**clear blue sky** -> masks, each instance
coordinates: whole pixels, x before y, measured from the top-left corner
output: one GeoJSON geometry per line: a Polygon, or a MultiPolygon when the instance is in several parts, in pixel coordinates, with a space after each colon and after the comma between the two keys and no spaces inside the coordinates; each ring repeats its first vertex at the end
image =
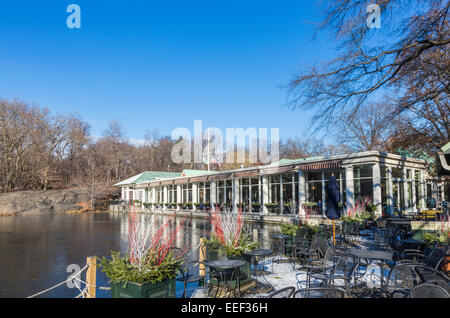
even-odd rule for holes
{"type": "Polygon", "coordinates": [[[278,127],[282,138],[300,136],[305,132],[310,114],[297,111],[291,112],[285,107],[286,95],[280,87],[290,81],[300,67],[324,61],[334,55],[333,43],[326,34],[312,41],[315,28],[312,22],[320,21],[319,10],[314,1],[210,1],[64,1],[2,1],[0,12],[0,98],[11,99],[15,97],[47,107],[55,113],[78,112],[92,127],[91,134],[100,135],[111,119],[121,121],[129,138],[142,138],[146,130],[158,129],[162,134],[170,134],[175,127],[185,127],[193,131],[193,119],[202,119],[204,125],[219,128],[278,127]],[[81,29],[69,29],[66,25],[66,8],[71,2],[81,6],[81,29]]]}

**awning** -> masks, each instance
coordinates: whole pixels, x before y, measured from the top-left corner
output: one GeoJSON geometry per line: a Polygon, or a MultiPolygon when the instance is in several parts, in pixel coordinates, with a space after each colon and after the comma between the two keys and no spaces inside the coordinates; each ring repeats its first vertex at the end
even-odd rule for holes
{"type": "Polygon", "coordinates": [[[286,173],[292,171],[293,167],[294,166],[288,166],[286,167],[277,167],[262,169],[261,172],[262,175],[275,174],[279,174],[286,173]]]}
{"type": "Polygon", "coordinates": [[[178,185],[179,184],[183,184],[188,183],[189,179],[187,178],[183,179],[176,179],[174,182],[174,184],[178,185]]]}
{"type": "Polygon", "coordinates": [[[331,160],[329,161],[324,161],[309,163],[304,164],[296,166],[295,169],[304,170],[320,170],[334,168],[338,168],[340,165],[342,161],[340,160],[331,160]]]}
{"type": "Polygon", "coordinates": [[[164,185],[172,185],[174,181],[175,180],[169,180],[165,181],[161,181],[161,183],[159,184],[164,185]]]}
{"type": "Polygon", "coordinates": [[[236,178],[245,178],[258,176],[258,174],[259,170],[251,170],[253,171],[238,172],[233,174],[233,177],[236,178]]]}
{"type": "Polygon", "coordinates": [[[189,182],[203,182],[207,181],[208,176],[201,176],[199,177],[194,177],[189,179],[189,182]]]}
{"type": "Polygon", "coordinates": [[[213,180],[228,179],[231,177],[231,173],[227,173],[223,174],[220,174],[212,175],[208,177],[208,180],[213,181],[213,180]]]}

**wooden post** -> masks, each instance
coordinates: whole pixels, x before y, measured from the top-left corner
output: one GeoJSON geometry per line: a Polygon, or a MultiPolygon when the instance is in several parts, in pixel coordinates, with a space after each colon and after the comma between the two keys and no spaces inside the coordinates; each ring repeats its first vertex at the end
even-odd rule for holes
{"type": "Polygon", "coordinates": [[[205,269],[205,265],[203,263],[206,259],[206,245],[204,244],[205,240],[205,238],[200,238],[199,258],[199,263],[200,261],[199,268],[199,275],[200,277],[204,277],[206,273],[205,269]]]}
{"type": "Polygon", "coordinates": [[[333,245],[335,245],[335,220],[332,220],[333,230],[333,245]]]}
{"type": "Polygon", "coordinates": [[[86,298],[95,298],[96,296],[96,256],[90,256],[92,257],[87,257],[87,263],[89,266],[87,270],[86,274],[87,292],[88,294],[86,298]]]}
{"type": "Polygon", "coordinates": [[[258,229],[253,229],[253,240],[254,242],[258,242],[258,229]]]}

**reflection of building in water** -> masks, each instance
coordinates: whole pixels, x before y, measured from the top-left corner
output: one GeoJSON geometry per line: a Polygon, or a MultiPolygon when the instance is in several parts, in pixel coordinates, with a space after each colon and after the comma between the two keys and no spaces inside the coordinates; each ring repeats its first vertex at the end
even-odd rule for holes
{"type": "MultiPolygon", "coordinates": [[[[148,225],[147,231],[156,231],[162,227],[166,222],[171,221],[171,225],[167,227],[167,233],[173,233],[178,228],[179,230],[176,234],[173,245],[184,249],[189,248],[193,248],[192,254],[192,258],[198,257],[198,249],[200,242],[200,238],[209,236],[211,229],[210,221],[207,219],[191,217],[175,217],[156,214],[136,213],[136,221],[148,225]],[[153,227],[149,226],[153,223],[153,227]]],[[[260,247],[271,248],[272,239],[270,236],[281,231],[278,224],[265,224],[261,222],[244,222],[244,228],[251,237],[253,233],[253,229],[257,229],[260,247]]],[[[127,246],[129,233],[130,217],[129,213],[125,214],[121,213],[110,213],[115,218],[120,218],[120,232],[124,246],[127,246]]]]}

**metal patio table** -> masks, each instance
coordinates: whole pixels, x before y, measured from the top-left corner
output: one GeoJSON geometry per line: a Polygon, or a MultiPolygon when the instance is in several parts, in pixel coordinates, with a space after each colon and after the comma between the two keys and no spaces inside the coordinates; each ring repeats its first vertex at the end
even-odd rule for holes
{"type": "MultiPolygon", "coordinates": [[[[205,265],[218,272],[224,286],[230,286],[231,289],[231,283],[233,279],[233,275],[226,275],[225,270],[234,270],[236,274],[236,278],[238,294],[238,297],[240,297],[240,267],[245,265],[245,262],[241,260],[216,260],[214,261],[210,261],[205,263],[205,265]]],[[[220,286],[220,281],[219,284],[220,286]]]]}
{"type": "Polygon", "coordinates": [[[384,284],[384,275],[383,268],[386,264],[386,261],[392,261],[394,256],[394,253],[389,251],[382,251],[378,250],[366,249],[350,248],[350,249],[345,252],[345,253],[350,254],[357,257],[361,259],[364,259],[372,261],[374,260],[378,260],[382,261],[382,265],[380,267],[381,277],[380,277],[382,287],[384,284]]]}
{"type": "Polygon", "coordinates": [[[401,239],[400,242],[402,245],[403,249],[407,248],[408,249],[422,250],[423,247],[425,247],[427,243],[425,241],[413,239],[401,239]]]}
{"type": "MultiPolygon", "coordinates": [[[[253,266],[252,273],[253,278],[254,277],[255,281],[257,281],[257,278],[256,278],[258,270],[257,268],[258,266],[258,258],[262,260],[264,264],[265,259],[273,255],[273,251],[269,249],[258,249],[254,250],[243,253],[243,255],[249,256],[251,258],[253,266]]],[[[263,285],[266,285],[272,289],[273,289],[273,285],[268,281],[265,275],[266,275],[266,271],[263,270],[259,271],[259,272],[262,279],[266,283],[263,285]]],[[[272,274],[273,272],[273,263],[272,261],[272,274]]]]}
{"type": "Polygon", "coordinates": [[[396,237],[399,236],[403,239],[406,239],[411,232],[412,231],[411,226],[411,220],[405,219],[399,219],[397,220],[389,220],[387,226],[389,228],[392,230],[392,234],[396,237]]]}
{"type": "Polygon", "coordinates": [[[292,238],[292,236],[284,234],[274,234],[276,235],[271,235],[270,237],[278,240],[279,242],[279,246],[277,250],[275,252],[276,255],[280,257],[280,261],[285,251],[285,242],[286,238],[292,238]]]}

